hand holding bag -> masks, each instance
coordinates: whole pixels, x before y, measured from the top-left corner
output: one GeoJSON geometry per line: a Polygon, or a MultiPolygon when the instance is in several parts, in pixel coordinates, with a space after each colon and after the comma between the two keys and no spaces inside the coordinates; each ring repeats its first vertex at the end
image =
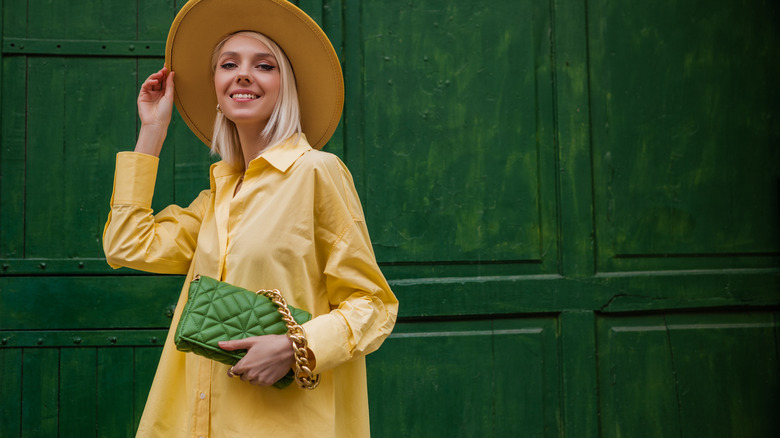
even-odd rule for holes
{"type": "Polygon", "coordinates": [[[311,319],[311,313],[287,305],[285,300],[277,290],[260,290],[255,292],[204,276],[196,276],[189,285],[188,300],[184,307],[174,338],[177,349],[184,352],[191,352],[228,365],[234,365],[246,354],[246,350],[227,351],[219,348],[218,342],[272,334],[286,334],[292,339],[296,360],[294,369],[273,385],[280,389],[290,385],[294,379],[301,388],[313,389],[319,382],[319,376],[312,373],[309,367],[306,341],[301,324],[311,319]]]}

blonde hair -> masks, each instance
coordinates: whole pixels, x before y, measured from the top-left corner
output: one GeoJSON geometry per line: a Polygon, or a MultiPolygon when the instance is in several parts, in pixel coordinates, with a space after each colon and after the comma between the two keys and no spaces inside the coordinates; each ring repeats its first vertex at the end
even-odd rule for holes
{"type": "MultiPolygon", "coordinates": [[[[294,73],[289,60],[282,49],[272,40],[259,32],[249,31],[241,31],[229,35],[216,45],[212,53],[212,75],[216,71],[218,59],[222,48],[229,39],[237,35],[247,36],[256,39],[268,47],[278,64],[280,75],[280,92],[273,111],[262,133],[262,137],[267,143],[267,149],[280,144],[294,135],[301,136],[300,109],[294,73]]],[[[211,145],[212,154],[218,154],[226,162],[234,166],[241,168],[245,167],[244,159],[238,134],[235,124],[221,113],[217,111],[211,145]]]]}

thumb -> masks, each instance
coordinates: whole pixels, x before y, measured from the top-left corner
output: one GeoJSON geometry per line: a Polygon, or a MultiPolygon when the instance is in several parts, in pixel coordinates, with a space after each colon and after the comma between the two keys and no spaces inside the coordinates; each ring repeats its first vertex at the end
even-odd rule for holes
{"type": "Polygon", "coordinates": [[[165,92],[164,94],[166,98],[172,98],[174,90],[174,77],[175,73],[172,71],[168,73],[166,80],[165,88],[165,92]]]}
{"type": "Polygon", "coordinates": [[[244,349],[248,349],[252,346],[252,342],[247,338],[244,339],[227,341],[222,341],[217,344],[222,349],[228,351],[240,350],[244,349]]]}

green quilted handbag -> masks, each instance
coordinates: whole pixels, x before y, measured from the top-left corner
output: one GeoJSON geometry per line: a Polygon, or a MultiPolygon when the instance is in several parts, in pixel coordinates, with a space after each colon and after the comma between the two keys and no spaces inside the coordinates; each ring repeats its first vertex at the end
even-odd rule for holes
{"type": "MultiPolygon", "coordinates": [[[[276,304],[262,293],[269,291],[254,292],[205,276],[196,276],[190,283],[187,302],[183,310],[174,338],[177,349],[184,352],[191,352],[228,365],[234,365],[246,354],[246,350],[227,351],[219,348],[218,342],[272,334],[285,334],[289,330],[276,304]]],[[[311,319],[311,314],[303,310],[287,306],[295,322],[301,324],[311,319]]],[[[293,370],[273,385],[278,388],[284,388],[294,381],[293,370]]]]}

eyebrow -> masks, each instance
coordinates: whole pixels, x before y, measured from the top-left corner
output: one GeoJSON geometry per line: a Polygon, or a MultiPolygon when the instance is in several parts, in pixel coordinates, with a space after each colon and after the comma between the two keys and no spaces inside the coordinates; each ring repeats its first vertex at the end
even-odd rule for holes
{"type": "MultiPolygon", "coordinates": [[[[273,54],[264,52],[258,52],[253,55],[255,59],[270,58],[275,60],[275,58],[273,54]]],[[[227,51],[229,52],[224,52],[220,55],[220,59],[226,56],[234,57],[238,57],[240,53],[232,51],[227,51]]]]}

